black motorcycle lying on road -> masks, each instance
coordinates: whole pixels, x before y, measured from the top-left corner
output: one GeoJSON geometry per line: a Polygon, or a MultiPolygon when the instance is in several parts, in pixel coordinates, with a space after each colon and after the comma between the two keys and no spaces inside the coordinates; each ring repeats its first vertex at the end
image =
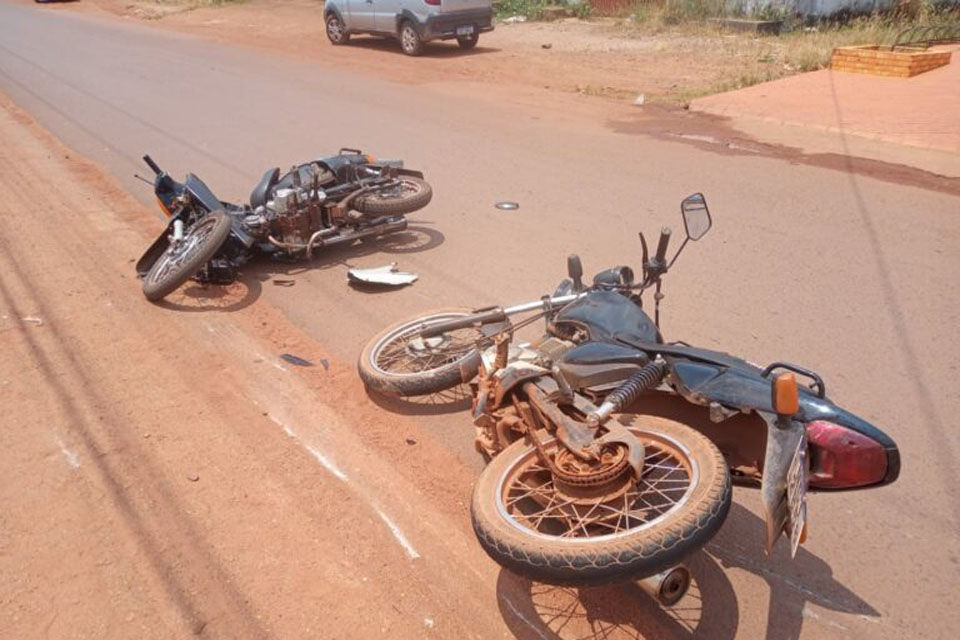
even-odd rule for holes
{"type": "MultiPolygon", "coordinates": [[[[768,553],[782,532],[788,535],[794,553],[807,534],[806,491],[857,489],[885,485],[897,480],[900,464],[898,448],[891,438],[865,420],[831,402],[819,374],[783,361],[761,367],[731,355],[662,339],[659,315],[662,280],[688,241],[700,239],[713,224],[703,196],[697,193],[681,203],[687,238],[668,263],[669,228],[662,231],[655,256],[649,257],[643,234],[643,275],[638,283],[631,268],[622,265],[602,272],[586,287],[578,257],[570,256],[569,275],[551,297],[507,308],[440,310],[390,327],[374,338],[360,355],[359,372],[370,389],[393,396],[429,394],[472,380],[476,448],[490,461],[475,486],[471,511],[475,533],[486,552],[501,565],[535,580],[554,583],[599,583],[665,574],[716,535],[731,506],[731,480],[761,488],[768,553]],[[546,334],[530,344],[517,343],[515,331],[539,318],[547,320],[546,334]],[[642,295],[654,291],[654,319],[644,311],[642,295]],[[514,315],[535,314],[519,322],[514,315]],[[797,375],[811,382],[798,386],[797,375]]],[[[681,583],[666,581],[663,588],[680,589],[681,583]]]]}
{"type": "Polygon", "coordinates": [[[347,243],[365,237],[406,230],[405,214],[424,208],[432,199],[432,190],[421,172],[404,169],[402,161],[380,161],[355,149],[342,149],[339,153],[296,166],[281,177],[278,167],[268,170],[251,194],[249,204],[235,204],[219,200],[197,175],[188,173],[183,183],[177,182],[147,155],[142,158],[155,174],[153,185],[158,202],[170,221],[166,229],[137,262],[136,269],[143,282],[143,291],[148,300],[155,301],[162,299],[192,277],[202,282],[229,283],[236,278],[236,269],[258,252],[281,258],[311,257],[314,252],[328,246],[347,243]]]}

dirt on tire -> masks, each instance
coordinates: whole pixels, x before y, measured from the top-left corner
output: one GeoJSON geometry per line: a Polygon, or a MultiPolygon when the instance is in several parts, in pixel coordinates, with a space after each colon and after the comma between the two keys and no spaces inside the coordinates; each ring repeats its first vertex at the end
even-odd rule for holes
{"type": "MultiPolygon", "coordinates": [[[[606,584],[653,575],[676,564],[706,544],[717,532],[727,516],[732,500],[731,478],[724,457],[712,442],[696,430],[674,421],[652,416],[631,416],[632,422],[628,427],[636,433],[642,432],[666,435],[688,448],[690,458],[697,463],[699,481],[692,490],[686,502],[664,519],[637,533],[616,538],[593,540],[581,538],[551,539],[528,532],[524,527],[506,521],[498,506],[499,481],[521,457],[532,451],[533,446],[525,440],[517,441],[498,455],[483,471],[474,490],[471,513],[474,530],[484,550],[499,564],[524,577],[551,584],[588,585],[606,584]]],[[[556,442],[555,437],[542,442],[546,449],[556,442]]]]}

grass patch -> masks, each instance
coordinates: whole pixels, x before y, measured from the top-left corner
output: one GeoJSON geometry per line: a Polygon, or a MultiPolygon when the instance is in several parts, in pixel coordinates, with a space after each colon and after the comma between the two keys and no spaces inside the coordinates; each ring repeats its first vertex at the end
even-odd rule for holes
{"type": "Polygon", "coordinates": [[[571,0],[499,0],[493,6],[495,18],[502,19],[515,16],[523,16],[531,20],[539,20],[544,17],[545,9],[549,7],[562,7],[568,9],[574,16],[582,19],[591,16],[592,8],[588,0],[575,1],[571,0]]]}

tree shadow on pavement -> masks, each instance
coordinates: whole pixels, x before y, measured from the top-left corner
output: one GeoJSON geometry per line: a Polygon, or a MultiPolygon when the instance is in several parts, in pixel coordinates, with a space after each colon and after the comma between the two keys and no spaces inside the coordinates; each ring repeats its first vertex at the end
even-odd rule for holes
{"type": "Polygon", "coordinates": [[[505,623],[519,640],[602,640],[677,638],[733,639],[737,634],[740,617],[737,595],[725,571],[731,568],[744,570],[763,578],[770,588],[765,640],[792,640],[799,638],[805,618],[804,607],[808,602],[836,612],[875,617],[880,614],[848,588],[833,579],[830,565],[801,546],[795,559],[791,559],[787,545],[781,541],[769,559],[763,553],[763,521],[748,510],[734,503],[721,533],[702,550],[689,557],[686,562],[692,574],[692,583],[686,596],[675,607],[665,608],[632,583],[595,587],[553,586],[530,581],[502,568],[497,585],[498,603],[505,623]]]}
{"type": "Polygon", "coordinates": [[[443,244],[445,237],[441,231],[425,226],[428,222],[418,221],[417,225],[410,225],[406,230],[379,236],[368,237],[351,243],[317,250],[311,260],[301,259],[278,260],[265,256],[257,256],[240,269],[240,274],[236,281],[227,285],[203,284],[191,281],[158,303],[160,307],[181,312],[233,312],[247,307],[258,299],[262,293],[263,283],[273,281],[276,286],[296,286],[296,280],[290,278],[309,271],[320,270],[347,264],[349,260],[383,253],[387,258],[429,251],[443,244]]]}

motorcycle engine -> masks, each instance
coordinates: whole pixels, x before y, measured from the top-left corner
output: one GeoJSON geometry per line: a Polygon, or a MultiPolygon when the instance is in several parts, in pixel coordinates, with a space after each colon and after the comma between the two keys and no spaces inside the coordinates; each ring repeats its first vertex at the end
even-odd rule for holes
{"type": "Polygon", "coordinates": [[[268,209],[272,209],[274,213],[272,225],[275,234],[282,242],[290,244],[306,244],[311,235],[309,192],[301,187],[279,189],[275,191],[273,200],[267,203],[268,209]]]}

